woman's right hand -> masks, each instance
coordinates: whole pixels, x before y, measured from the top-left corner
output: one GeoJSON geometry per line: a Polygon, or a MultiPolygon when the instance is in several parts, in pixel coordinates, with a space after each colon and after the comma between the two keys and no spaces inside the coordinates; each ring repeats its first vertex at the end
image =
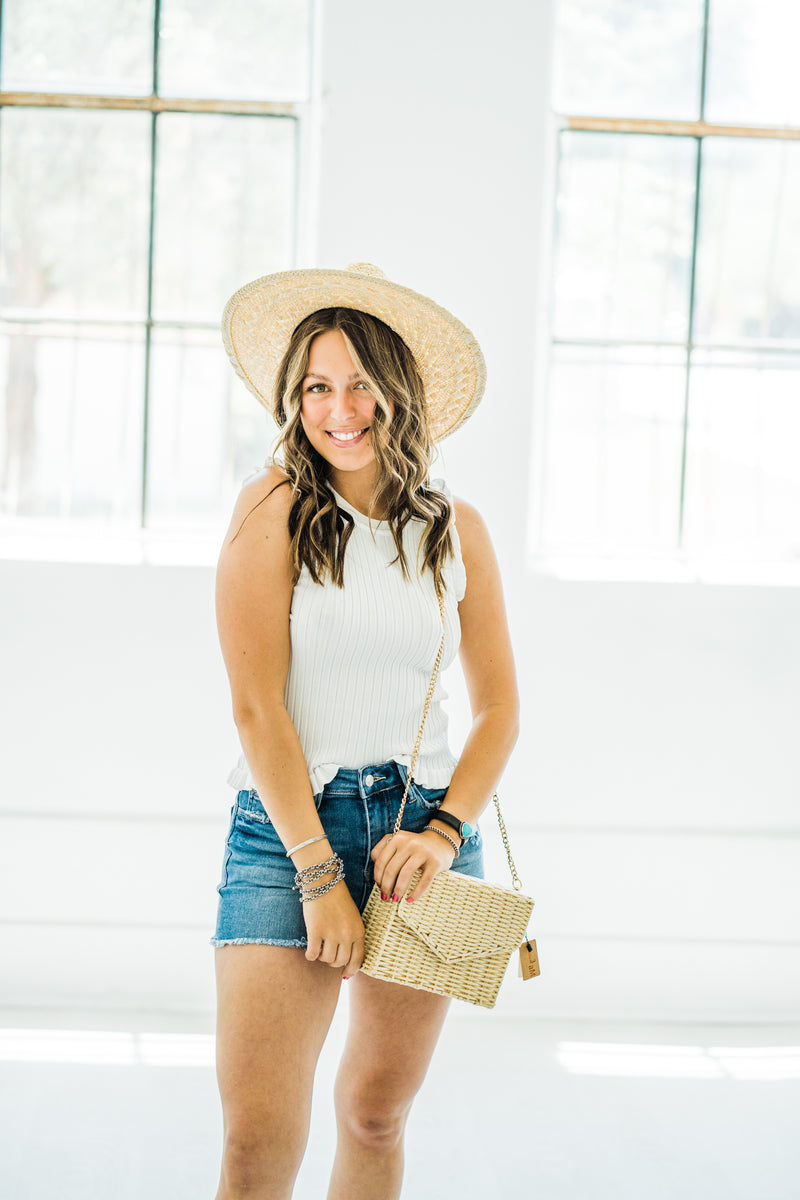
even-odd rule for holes
{"type": "Polygon", "coordinates": [[[364,927],[362,917],[349,892],[343,879],[331,890],[319,898],[306,901],[302,904],[307,933],[308,945],[305,956],[310,961],[318,960],[341,970],[344,978],[349,978],[360,969],[364,955],[364,927]]]}

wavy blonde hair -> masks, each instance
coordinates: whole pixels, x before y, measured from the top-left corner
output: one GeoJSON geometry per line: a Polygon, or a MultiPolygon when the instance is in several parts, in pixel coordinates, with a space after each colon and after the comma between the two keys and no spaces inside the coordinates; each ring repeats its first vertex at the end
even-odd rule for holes
{"type": "Polygon", "coordinates": [[[318,310],[301,321],[293,332],[275,379],[274,410],[281,432],[275,449],[294,493],[288,519],[295,583],[304,565],[315,582],[322,584],[329,577],[338,587],[344,586],[344,556],[354,525],[351,515],[338,507],[330,482],[330,464],[310,445],[301,422],[302,386],[307,373],[311,344],[318,335],[333,330],[342,333],[358,374],[376,400],[371,437],[378,473],[370,510],[388,521],[404,578],[409,579],[410,569],[403,543],[403,532],[410,519],[424,520],[426,527],[420,542],[422,565],[415,563],[417,572],[432,571],[437,596],[444,592],[443,565],[455,551],[451,531],[452,507],[444,494],[430,486],[428,479],[433,449],[427,422],[423,382],[412,353],[401,337],[377,317],[354,309],[337,307],[318,310]]]}

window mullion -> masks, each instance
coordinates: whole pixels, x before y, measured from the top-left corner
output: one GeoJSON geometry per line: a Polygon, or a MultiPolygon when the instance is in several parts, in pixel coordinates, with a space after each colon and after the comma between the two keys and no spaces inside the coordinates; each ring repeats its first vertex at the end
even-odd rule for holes
{"type": "Polygon", "coordinates": [[[684,405],[681,452],[679,502],[678,525],[678,550],[684,549],[685,499],[687,461],[690,378],[692,353],[694,342],[694,324],[699,221],[703,139],[697,137],[695,185],[688,313],[688,320],[684,390],[684,405]]]}
{"type": "Polygon", "coordinates": [[[707,86],[708,52],[708,44],[710,13],[710,0],[704,0],[703,32],[701,66],[699,119],[705,122],[705,109],[707,86]]]}
{"type": "Polygon", "coordinates": [[[709,123],[703,120],[691,121],[677,121],[664,119],[606,117],[570,115],[562,117],[564,128],[571,130],[613,133],[623,133],[681,137],[703,137],[750,138],[760,140],[800,140],[800,126],[747,126],[709,123]]]}
{"type": "Polygon", "coordinates": [[[160,18],[161,0],[154,0],[153,50],[153,68],[152,91],[154,97],[158,96],[159,92],[159,48],[160,18]]]}
{"type": "MultiPolygon", "coordinates": [[[[681,447],[678,524],[678,548],[681,552],[685,546],[685,504],[687,465],[689,407],[694,329],[696,279],[703,141],[702,136],[698,136],[696,144],[696,163],[690,277],[684,393],[684,404],[681,447]]],[[[701,66],[699,119],[704,123],[708,57],[708,40],[710,0],[705,0],[704,9],[701,66]]]]}
{"type": "Polygon", "coordinates": [[[158,114],[154,112],[151,118],[151,133],[150,156],[151,162],[149,212],[147,288],[147,301],[145,335],[144,390],[143,405],[142,451],[140,522],[142,529],[146,528],[148,489],[148,445],[150,402],[151,356],[152,350],[154,255],[157,134],[157,124],[158,114]]]}

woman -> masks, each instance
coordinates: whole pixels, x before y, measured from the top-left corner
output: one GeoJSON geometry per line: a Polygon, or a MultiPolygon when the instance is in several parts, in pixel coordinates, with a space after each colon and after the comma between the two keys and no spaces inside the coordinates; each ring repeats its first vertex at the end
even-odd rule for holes
{"type": "Polygon", "coordinates": [[[243,754],[228,780],[237,790],[220,883],[216,946],[218,1078],[224,1117],[224,1151],[217,1200],[290,1198],[306,1144],[315,1067],[344,981],[350,980],[350,1028],[335,1088],[338,1138],[328,1200],[389,1200],[400,1195],[405,1119],[430,1061],[450,1000],[444,997],[359,974],[363,953],[362,912],[375,880],[386,903],[415,903],[438,872],[452,869],[483,875],[478,819],[502,772],[517,736],[518,698],[498,568],[484,523],[475,510],[428,480],[432,443],[461,424],[481,398],[485,376],[482,355],[470,332],[446,311],[363,264],[340,271],[292,271],[254,281],[231,297],[223,319],[223,338],[234,368],[279,421],[281,465],[272,461],[241,487],[216,573],[218,627],[243,754]],[[444,601],[444,668],[459,648],[474,720],[458,762],[450,752],[440,684],[434,692],[400,832],[392,836],[442,630],[438,596],[444,601]]]}

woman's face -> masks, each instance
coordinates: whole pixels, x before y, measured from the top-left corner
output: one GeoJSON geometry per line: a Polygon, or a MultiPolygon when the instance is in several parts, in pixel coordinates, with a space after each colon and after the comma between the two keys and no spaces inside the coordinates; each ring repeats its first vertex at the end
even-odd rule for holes
{"type": "Polygon", "coordinates": [[[302,386],[301,421],[309,442],[335,470],[348,471],[359,470],[374,463],[372,429],[377,401],[359,377],[343,335],[336,329],[315,336],[311,344],[307,370],[302,386]]]}

